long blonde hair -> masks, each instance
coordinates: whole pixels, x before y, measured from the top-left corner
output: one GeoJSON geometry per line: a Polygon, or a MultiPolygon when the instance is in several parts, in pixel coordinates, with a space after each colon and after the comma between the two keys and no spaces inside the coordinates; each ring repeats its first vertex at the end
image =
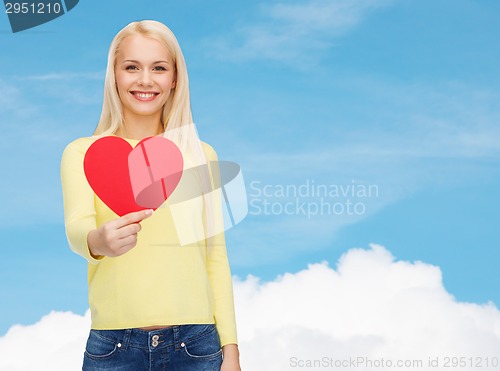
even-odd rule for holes
{"type": "Polygon", "coordinates": [[[164,130],[164,137],[170,139],[180,148],[184,155],[184,169],[196,170],[203,193],[207,225],[205,234],[209,237],[214,234],[213,219],[213,203],[212,198],[205,195],[213,189],[209,171],[210,166],[205,155],[193,121],[190,102],[189,83],[186,64],[179,44],[173,32],[161,22],[150,20],[144,20],[136,22],[132,22],[119,31],[112,41],[109,49],[104,88],[104,95],[101,115],[93,136],[99,137],[115,134],[123,124],[123,107],[116,86],[115,65],[116,57],[122,42],[127,37],[133,35],[141,35],[158,41],[167,48],[173,61],[176,77],[176,84],[163,108],[161,120],[164,130]]]}

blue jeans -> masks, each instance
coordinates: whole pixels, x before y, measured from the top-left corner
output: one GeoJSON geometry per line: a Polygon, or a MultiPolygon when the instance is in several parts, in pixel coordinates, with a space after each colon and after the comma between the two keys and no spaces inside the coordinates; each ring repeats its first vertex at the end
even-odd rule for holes
{"type": "Polygon", "coordinates": [[[137,329],[113,330],[91,330],[86,346],[82,371],[106,370],[111,371],[207,371],[219,371],[222,363],[222,352],[218,334],[214,324],[205,324],[201,325],[180,325],[158,330],[148,331],[137,329]]]}

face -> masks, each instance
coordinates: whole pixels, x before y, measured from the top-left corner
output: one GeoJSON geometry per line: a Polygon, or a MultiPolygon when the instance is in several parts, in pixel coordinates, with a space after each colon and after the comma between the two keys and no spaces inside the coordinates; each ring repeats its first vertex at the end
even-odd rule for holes
{"type": "Polygon", "coordinates": [[[123,107],[124,119],[129,120],[139,116],[148,116],[156,120],[160,121],[163,108],[169,97],[171,89],[175,88],[175,70],[171,56],[166,47],[156,40],[139,35],[132,35],[125,38],[122,42],[116,57],[115,66],[116,85],[123,107]]]}

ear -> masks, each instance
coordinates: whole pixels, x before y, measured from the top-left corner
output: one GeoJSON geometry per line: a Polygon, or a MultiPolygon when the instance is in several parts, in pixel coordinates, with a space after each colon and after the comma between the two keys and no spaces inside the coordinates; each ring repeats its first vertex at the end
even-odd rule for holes
{"type": "Polygon", "coordinates": [[[171,89],[174,89],[176,87],[177,73],[175,70],[174,76],[171,87],[171,89]]]}

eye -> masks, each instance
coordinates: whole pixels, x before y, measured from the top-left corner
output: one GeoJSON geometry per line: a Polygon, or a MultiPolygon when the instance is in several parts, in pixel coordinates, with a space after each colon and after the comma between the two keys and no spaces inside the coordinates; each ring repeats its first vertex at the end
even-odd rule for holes
{"type": "Polygon", "coordinates": [[[165,67],[161,66],[157,66],[152,70],[157,71],[167,71],[167,69],[165,67]]]}
{"type": "Polygon", "coordinates": [[[134,65],[130,65],[125,68],[127,70],[138,70],[138,67],[134,65]]]}

